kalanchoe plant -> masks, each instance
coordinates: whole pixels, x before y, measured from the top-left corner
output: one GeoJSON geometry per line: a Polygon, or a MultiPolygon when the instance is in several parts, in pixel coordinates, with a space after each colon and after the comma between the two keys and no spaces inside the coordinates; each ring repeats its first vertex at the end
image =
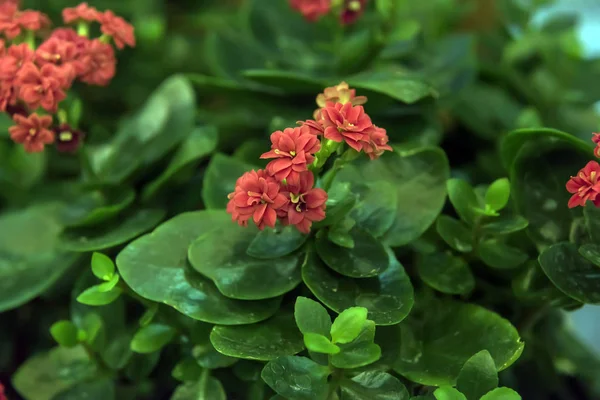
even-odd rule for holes
{"type": "Polygon", "coordinates": [[[600,217],[597,163],[599,135],[600,118],[591,106],[600,99],[598,58],[585,57],[575,32],[577,18],[562,14],[537,22],[550,0],[394,0],[148,0],[137,2],[96,0],[78,5],[60,1],[0,0],[0,29],[4,42],[0,69],[0,189],[0,398],[35,400],[95,399],[324,400],[594,400],[600,397],[600,360],[577,316],[595,312],[587,304],[600,304],[600,217]],[[49,21],[65,24],[53,30],[49,21]]]}

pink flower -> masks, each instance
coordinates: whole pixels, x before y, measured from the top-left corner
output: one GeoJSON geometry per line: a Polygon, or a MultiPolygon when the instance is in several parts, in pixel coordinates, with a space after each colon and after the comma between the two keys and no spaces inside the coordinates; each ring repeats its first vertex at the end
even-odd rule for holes
{"type": "Polygon", "coordinates": [[[325,107],[321,109],[320,115],[322,119],[322,124],[324,128],[324,134],[325,138],[338,142],[345,141],[349,146],[357,151],[361,151],[363,146],[362,143],[368,135],[368,130],[372,129],[373,125],[370,118],[364,111],[363,106],[354,106],[349,102],[344,104],[338,103],[327,103],[325,107]]]}
{"type": "Polygon", "coordinates": [[[596,144],[596,148],[594,149],[594,153],[596,157],[600,158],[600,133],[593,133],[592,141],[596,144]]]}
{"type": "Polygon", "coordinates": [[[75,43],[71,41],[60,39],[56,37],[51,37],[40,45],[35,52],[35,56],[36,64],[40,66],[47,64],[53,64],[63,69],[65,74],[71,82],[80,74],[84,71],[85,66],[79,58],[80,54],[80,51],[75,43]]]}
{"type": "Polygon", "coordinates": [[[392,151],[392,147],[387,144],[389,140],[385,129],[373,125],[372,129],[368,130],[368,136],[362,139],[362,143],[363,151],[368,155],[371,160],[373,160],[381,156],[385,150],[392,151]]]}
{"type": "Polygon", "coordinates": [[[307,170],[307,165],[314,161],[314,155],[320,148],[320,142],[317,136],[311,134],[308,127],[302,126],[303,127],[287,128],[282,131],[276,131],[272,133],[271,138],[272,145],[270,151],[261,155],[260,159],[268,159],[275,158],[275,160],[270,162],[267,166],[267,172],[279,181],[286,180],[290,182],[297,182],[299,178],[300,173],[307,170]]]}
{"type": "Polygon", "coordinates": [[[340,20],[343,25],[353,24],[364,12],[368,0],[344,0],[344,3],[341,15],[340,16],[340,20]]]}
{"type": "Polygon", "coordinates": [[[62,12],[63,19],[66,24],[79,21],[85,21],[90,22],[97,21],[100,15],[97,9],[89,6],[86,2],[84,2],[75,7],[69,8],[65,8],[62,12]]]}
{"type": "Polygon", "coordinates": [[[293,9],[299,12],[303,15],[306,20],[313,22],[317,20],[321,17],[329,13],[331,6],[331,0],[290,0],[290,4],[293,9]]]}
{"type": "Polygon", "coordinates": [[[126,46],[135,47],[136,43],[133,26],[120,17],[115,15],[112,11],[108,10],[103,13],[101,13],[99,19],[101,23],[101,29],[102,33],[113,37],[113,39],[117,48],[122,49],[126,46]]]}
{"type": "Polygon", "coordinates": [[[342,82],[335,86],[325,88],[323,93],[321,93],[317,96],[316,101],[317,105],[322,108],[326,106],[327,102],[338,102],[343,104],[350,102],[354,105],[362,105],[367,102],[367,98],[364,96],[356,96],[356,89],[350,89],[348,84],[346,82],[342,82]]]}
{"type": "Polygon", "coordinates": [[[597,198],[600,191],[600,184],[598,181],[600,174],[600,164],[595,161],[590,161],[584,168],[580,170],[577,176],[573,177],[567,182],[566,187],[567,191],[573,194],[568,203],[568,208],[573,208],[577,206],[585,206],[587,201],[591,200],[596,207],[600,206],[600,198],[597,198]]]}
{"type": "Polygon", "coordinates": [[[46,110],[53,113],[57,111],[59,103],[66,98],[66,93],[63,91],[70,85],[71,81],[68,72],[52,64],[46,64],[39,68],[33,62],[27,62],[19,71],[15,81],[19,88],[19,98],[25,102],[30,109],[34,110],[41,106],[46,110]]]}
{"type": "Polygon", "coordinates": [[[240,226],[247,226],[248,222],[251,218],[261,231],[265,226],[274,227],[277,219],[277,211],[286,205],[288,200],[280,191],[280,183],[270,176],[263,170],[253,171],[247,172],[238,179],[236,183],[235,191],[228,195],[229,201],[227,207],[227,212],[231,214],[233,221],[237,221],[240,226]]]}
{"type": "Polygon", "coordinates": [[[90,85],[105,86],[109,84],[116,72],[116,60],[113,47],[109,44],[104,43],[97,39],[87,41],[87,42],[80,59],[83,65],[83,71],[81,75],[81,81],[90,85]]]}
{"type": "Polygon", "coordinates": [[[54,142],[54,134],[49,128],[52,123],[52,116],[40,116],[37,114],[32,114],[27,117],[17,114],[15,114],[12,119],[18,124],[9,128],[9,132],[11,139],[17,143],[24,144],[25,150],[30,153],[43,151],[45,145],[50,144],[54,142]]]}
{"type": "Polygon", "coordinates": [[[292,224],[301,232],[307,234],[309,233],[313,222],[320,221],[325,218],[325,214],[326,202],[328,197],[326,192],[322,189],[318,188],[313,188],[314,184],[314,177],[312,172],[306,171],[300,175],[300,178],[297,184],[288,184],[285,189],[285,193],[289,200],[286,206],[278,212],[285,225],[292,224]]]}
{"type": "Polygon", "coordinates": [[[3,32],[8,39],[13,39],[21,34],[22,30],[29,30],[36,31],[48,27],[51,23],[49,18],[44,14],[38,11],[28,10],[20,11],[15,3],[4,3],[0,5],[0,32],[3,32]]]}

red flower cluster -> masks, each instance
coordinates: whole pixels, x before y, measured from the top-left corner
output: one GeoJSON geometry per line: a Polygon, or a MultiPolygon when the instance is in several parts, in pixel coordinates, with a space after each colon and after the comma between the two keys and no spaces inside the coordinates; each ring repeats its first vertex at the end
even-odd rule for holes
{"type": "Polygon", "coordinates": [[[343,0],[339,6],[334,7],[331,0],[290,0],[290,4],[293,9],[301,13],[308,21],[313,22],[328,14],[333,10],[339,17],[340,23],[346,25],[354,23],[361,16],[365,9],[368,0],[343,0]]]}
{"type": "MultiPolygon", "coordinates": [[[[600,192],[600,183],[599,179],[600,175],[600,164],[595,161],[589,161],[587,165],[578,172],[577,176],[572,176],[565,186],[568,192],[573,194],[568,203],[569,208],[580,206],[584,207],[589,199],[596,207],[600,207],[600,197],[598,196],[600,192]]],[[[600,133],[593,133],[592,141],[597,145],[594,151],[595,156],[600,158],[600,133]]]]}
{"type": "MultiPolygon", "coordinates": [[[[45,15],[35,10],[19,10],[17,2],[0,3],[0,32],[9,42],[0,41],[0,111],[10,113],[17,125],[10,129],[11,137],[18,143],[22,143],[29,152],[42,152],[46,144],[54,143],[54,135],[51,116],[40,116],[36,114],[41,107],[45,113],[54,114],[58,111],[59,105],[67,96],[67,92],[77,79],[87,84],[102,86],[108,85],[115,74],[116,68],[116,60],[114,50],[110,43],[111,37],[118,48],[136,45],[132,26],[110,11],[102,13],[84,3],[76,7],[63,10],[64,23],[77,23],[85,28],[88,22],[96,21],[100,23],[103,36],[95,39],[87,37],[87,28],[79,33],[69,28],[58,28],[48,34],[44,32],[50,25],[50,19],[45,15]],[[44,41],[36,47],[35,33],[45,37],[44,41]],[[10,44],[13,39],[20,44],[10,44]],[[18,115],[11,110],[19,110],[18,115]]],[[[72,150],[78,146],[69,146],[72,150]]]]}
{"type": "Polygon", "coordinates": [[[391,150],[386,131],[373,125],[370,118],[359,104],[364,104],[367,98],[356,96],[354,89],[350,89],[345,82],[330,88],[317,96],[317,104],[323,107],[315,112],[316,119],[303,122],[299,122],[300,126],[273,132],[271,136],[271,150],[261,155],[262,159],[274,159],[267,164],[265,170],[249,171],[237,180],[234,192],[228,195],[229,201],[226,209],[232,216],[232,220],[245,227],[250,219],[262,230],[267,226],[273,228],[278,220],[284,225],[294,225],[301,233],[309,234],[313,222],[325,219],[326,202],[328,197],[326,191],[320,188],[315,188],[315,177],[311,169],[320,169],[316,165],[318,154],[326,159],[330,154],[321,154],[320,136],[336,142],[345,142],[356,151],[363,151],[372,159],[379,157],[386,150],[391,150]]]}

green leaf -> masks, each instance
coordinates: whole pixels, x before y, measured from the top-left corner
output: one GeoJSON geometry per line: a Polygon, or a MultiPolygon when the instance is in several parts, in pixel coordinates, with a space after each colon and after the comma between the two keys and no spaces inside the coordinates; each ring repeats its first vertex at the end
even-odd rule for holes
{"type": "Polygon", "coordinates": [[[334,244],[324,235],[318,236],[315,245],[316,251],[321,258],[330,268],[343,275],[356,278],[363,278],[376,276],[387,269],[389,263],[385,248],[381,242],[368,233],[355,227],[350,232],[355,245],[351,250],[334,244]]]}
{"type": "Polygon", "coordinates": [[[349,249],[354,249],[355,245],[354,239],[350,233],[332,229],[327,231],[327,239],[331,242],[338,246],[343,247],[349,249]]]}
{"type": "Polygon", "coordinates": [[[501,235],[508,234],[520,231],[528,227],[529,223],[526,219],[521,216],[515,215],[509,216],[501,216],[495,219],[488,223],[483,224],[481,227],[481,231],[486,234],[495,235],[501,235]]]}
{"type": "Polygon", "coordinates": [[[447,181],[448,195],[451,203],[462,220],[471,226],[475,223],[477,216],[474,209],[479,206],[475,193],[471,185],[462,179],[451,179],[447,181]]]}
{"type": "Polygon", "coordinates": [[[486,192],[485,197],[485,204],[495,211],[498,211],[504,208],[508,202],[510,197],[510,184],[508,178],[502,178],[493,182],[489,187],[486,192]]]}
{"type": "Polygon", "coordinates": [[[580,255],[575,245],[563,242],[551,246],[541,253],[538,259],[543,271],[557,288],[570,297],[582,302],[594,304],[600,303],[600,268],[590,263],[580,255]]]}
{"type": "Polygon", "coordinates": [[[81,399],[96,400],[116,400],[115,393],[115,382],[109,378],[101,378],[93,380],[81,382],[53,397],[52,400],[77,400],[81,399]]]}
{"type": "Polygon", "coordinates": [[[478,400],[485,394],[498,386],[498,376],[494,360],[487,350],[482,350],[474,355],[465,363],[460,372],[457,379],[457,389],[464,394],[468,400],[478,400]]]}
{"type": "Polygon", "coordinates": [[[289,292],[301,282],[300,270],[303,254],[296,254],[269,260],[255,258],[247,254],[246,251],[258,232],[256,227],[242,227],[232,222],[229,218],[219,222],[215,221],[206,232],[190,245],[188,253],[189,261],[194,269],[212,280],[223,295],[230,298],[244,300],[257,300],[273,298],[289,292]]]}
{"type": "Polygon", "coordinates": [[[192,327],[190,334],[191,342],[193,344],[192,351],[192,356],[194,357],[195,361],[200,367],[208,369],[225,368],[234,365],[238,360],[238,359],[221,354],[216,350],[210,341],[210,334],[214,325],[212,325],[200,322],[196,322],[192,327]]]}
{"type": "Polygon", "coordinates": [[[110,281],[114,275],[115,269],[115,265],[111,258],[101,253],[95,252],[92,255],[91,265],[92,271],[97,278],[106,281],[110,281]]]}
{"type": "MultiPolygon", "coordinates": [[[[381,181],[383,188],[395,187],[397,206],[389,209],[394,212],[391,226],[384,234],[383,241],[390,246],[400,246],[411,242],[422,235],[436,219],[441,211],[445,202],[446,190],[445,183],[449,176],[449,165],[445,154],[440,148],[417,148],[402,153],[392,152],[387,152],[376,160],[368,160],[361,157],[340,171],[337,178],[337,182],[347,182],[359,187],[368,181],[376,189],[381,181]]],[[[364,224],[366,229],[374,229],[367,224],[364,224]]]]}
{"type": "Polygon", "coordinates": [[[412,336],[413,341],[403,335],[401,355],[395,366],[396,371],[407,378],[423,385],[433,386],[454,385],[465,362],[474,354],[482,350],[489,351],[498,370],[503,370],[510,366],[521,355],[524,346],[515,327],[507,320],[495,313],[477,305],[451,301],[445,298],[443,301],[432,299],[420,305],[426,312],[421,326],[407,320],[401,326],[412,336]]]}
{"type": "Polygon", "coordinates": [[[107,224],[102,226],[90,228],[73,230],[68,230],[61,238],[60,247],[66,250],[77,252],[87,252],[107,249],[115,247],[127,242],[135,238],[154,227],[162,220],[165,214],[165,210],[151,209],[141,209],[114,224],[107,224]]]}
{"type": "Polygon", "coordinates": [[[119,287],[114,287],[108,291],[104,291],[105,288],[100,285],[90,287],[83,292],[77,297],[77,301],[83,304],[93,306],[100,306],[112,303],[114,301],[119,297],[122,291],[119,287]]]}
{"type": "Polygon", "coordinates": [[[53,205],[42,205],[0,215],[0,312],[18,307],[42,293],[59,279],[77,259],[77,255],[58,250],[59,235],[63,229],[57,219],[58,207],[53,205]]]}
{"type": "Polygon", "coordinates": [[[426,83],[421,81],[404,77],[400,74],[395,74],[392,72],[383,71],[378,73],[366,72],[354,76],[347,79],[348,84],[355,89],[362,89],[359,94],[373,97],[371,93],[386,95],[393,99],[407,104],[411,104],[428,97],[437,97],[437,92],[430,86],[426,83]]]}
{"type": "Polygon", "coordinates": [[[284,356],[271,361],[265,365],[261,375],[262,379],[277,393],[287,399],[294,400],[323,400],[327,399],[329,388],[327,379],[331,371],[326,367],[322,366],[307,358],[295,356],[284,356]]]}
{"type": "Polygon", "coordinates": [[[389,216],[397,214],[398,200],[398,194],[396,186],[392,182],[382,181],[374,183],[369,182],[361,184],[357,182],[352,189],[354,194],[359,196],[356,204],[349,215],[356,221],[357,226],[368,232],[375,237],[381,237],[390,229],[395,221],[389,216]]]}
{"type": "Polygon", "coordinates": [[[444,386],[446,387],[441,387],[435,390],[434,395],[437,400],[467,400],[465,396],[460,392],[456,389],[452,387],[444,386]]]}
{"type": "MultiPolygon", "coordinates": [[[[334,225],[344,220],[355,207],[358,197],[352,192],[350,183],[334,181],[332,187],[328,192],[328,198],[326,204],[327,209],[326,218],[322,221],[315,222],[313,225],[313,229],[319,229],[323,227],[334,225]]],[[[341,172],[346,170],[344,168],[341,172]]]]}
{"type": "Polygon", "coordinates": [[[592,263],[599,267],[600,267],[600,245],[596,244],[583,244],[579,249],[579,253],[585,258],[592,263]]]}
{"type": "Polygon", "coordinates": [[[226,393],[220,381],[214,377],[205,375],[197,382],[188,382],[178,385],[170,399],[171,400],[227,400],[226,393]]]}
{"type": "Polygon", "coordinates": [[[76,326],[70,321],[66,320],[62,320],[55,323],[50,327],[50,332],[55,341],[61,346],[70,348],[75,346],[79,343],[78,336],[78,330],[76,326]]]}
{"type": "Polygon", "coordinates": [[[439,291],[447,294],[464,295],[469,293],[475,288],[475,279],[468,264],[461,258],[445,253],[422,254],[417,265],[419,275],[426,284],[439,291]]]}
{"type": "Polygon", "coordinates": [[[500,387],[502,388],[497,388],[486,394],[482,396],[480,400],[521,400],[521,396],[513,390],[505,387],[500,387]]]}
{"type": "Polygon", "coordinates": [[[158,351],[172,340],[176,334],[176,330],[171,326],[162,324],[154,323],[141,328],[135,334],[131,342],[131,349],[137,353],[150,353],[158,351]]]}
{"type": "Polygon", "coordinates": [[[199,379],[202,372],[202,368],[201,368],[193,357],[187,357],[182,360],[176,364],[172,371],[171,375],[180,382],[196,381],[199,379]]]}
{"type": "Polygon", "coordinates": [[[517,248],[505,244],[499,241],[492,239],[488,240],[485,240],[479,243],[478,249],[478,253],[482,261],[487,265],[493,268],[502,269],[508,269],[515,268],[522,264],[528,260],[528,254],[517,248]]]}
{"type": "Polygon", "coordinates": [[[304,343],[307,349],[310,351],[327,354],[336,354],[340,352],[340,348],[331,342],[326,336],[315,333],[308,332],[304,334],[304,343]]]}
{"type": "Polygon", "coordinates": [[[255,258],[268,259],[273,259],[282,257],[292,253],[301,247],[309,237],[301,233],[295,227],[290,225],[290,226],[275,229],[267,228],[257,234],[248,247],[247,254],[255,258]]]}
{"type": "Polygon", "coordinates": [[[561,132],[545,129],[533,129],[510,132],[503,141],[502,148],[503,157],[511,162],[510,179],[513,199],[519,213],[529,221],[528,233],[540,249],[559,242],[568,240],[573,220],[581,215],[581,209],[569,209],[567,206],[570,195],[565,188],[568,177],[576,173],[592,157],[591,148],[588,144],[572,136],[561,132]]]}
{"type": "Polygon", "coordinates": [[[303,334],[312,333],[323,335],[329,338],[332,324],[331,319],[326,309],[319,303],[305,297],[300,296],[296,298],[294,315],[296,323],[299,329],[303,334]]]}
{"type": "Polygon", "coordinates": [[[150,183],[144,187],[142,194],[142,198],[145,202],[151,199],[166,186],[185,170],[190,170],[199,164],[201,160],[211,154],[216,147],[218,138],[217,129],[213,126],[202,126],[194,129],[182,143],[164,171],[150,183]]]}
{"type": "Polygon", "coordinates": [[[331,356],[331,362],[335,367],[349,369],[362,367],[373,363],[380,359],[381,355],[381,349],[378,345],[374,343],[375,331],[375,323],[369,320],[364,323],[358,336],[352,342],[344,344],[339,343],[340,352],[331,356]]]}
{"type": "Polygon", "coordinates": [[[94,378],[97,372],[95,365],[89,359],[84,349],[80,345],[72,348],[57,347],[47,352],[39,353],[23,363],[12,377],[12,383],[17,392],[25,399],[50,400],[60,393],[73,387],[79,383],[94,378]]]}
{"type": "Polygon", "coordinates": [[[242,301],[230,299],[222,295],[211,281],[194,271],[187,262],[188,247],[197,238],[211,231],[213,226],[231,222],[230,216],[221,211],[195,211],[181,214],[160,225],[151,233],[141,237],[132,242],[117,255],[116,263],[122,278],[136,293],[145,298],[160,303],[165,303],[191,318],[215,324],[243,324],[254,323],[265,319],[274,314],[279,307],[280,299],[274,299],[262,301],[242,301]]]}
{"type": "Polygon", "coordinates": [[[398,400],[408,400],[410,396],[405,386],[395,377],[383,371],[366,371],[348,379],[343,380],[341,384],[342,395],[341,400],[387,400],[391,399],[398,400]]]}
{"type": "Polygon", "coordinates": [[[210,335],[210,340],[216,350],[227,356],[253,360],[267,361],[283,356],[296,354],[304,349],[302,336],[295,324],[291,314],[281,313],[265,321],[250,325],[226,326],[215,326],[210,335]]]}
{"type": "Polygon", "coordinates": [[[368,310],[363,307],[351,307],[341,312],[335,320],[331,328],[331,335],[334,343],[348,343],[354,340],[360,333],[364,324],[367,320],[367,316],[368,310]]]}
{"type": "Polygon", "coordinates": [[[110,280],[110,281],[97,285],[97,290],[100,292],[108,292],[112,290],[113,290],[118,283],[120,279],[120,277],[118,274],[114,274],[110,280]]]}
{"type": "Polygon", "coordinates": [[[345,309],[356,306],[368,308],[369,318],[379,325],[393,325],[403,320],[411,310],[414,301],[412,284],[403,267],[396,259],[392,251],[388,250],[389,266],[385,271],[376,277],[360,279],[349,278],[338,274],[325,266],[311,250],[302,268],[302,277],[304,282],[313,294],[326,306],[337,312],[341,312],[345,309]]]}
{"type": "Polygon", "coordinates": [[[162,157],[176,146],[191,133],[194,127],[196,107],[196,102],[193,90],[189,81],[181,75],[173,75],[165,80],[152,94],[141,110],[123,124],[111,142],[102,147],[93,150],[90,157],[94,172],[102,182],[119,183],[123,181],[140,168],[151,165],[162,157]]]}
{"type": "Polygon", "coordinates": [[[211,159],[205,173],[202,196],[207,209],[225,209],[228,202],[227,196],[234,191],[237,179],[245,173],[257,168],[253,166],[240,161],[217,152],[211,159]]]}
{"type": "Polygon", "coordinates": [[[86,227],[98,224],[117,216],[121,212],[133,203],[136,195],[134,189],[127,187],[121,187],[113,186],[103,190],[96,189],[74,195],[75,198],[63,210],[60,215],[61,221],[64,225],[71,227],[86,227]]]}
{"type": "Polygon", "coordinates": [[[472,244],[473,238],[473,234],[464,223],[451,217],[442,214],[437,220],[436,229],[438,233],[447,244],[454,249],[461,252],[471,252],[473,248],[472,244]]]}

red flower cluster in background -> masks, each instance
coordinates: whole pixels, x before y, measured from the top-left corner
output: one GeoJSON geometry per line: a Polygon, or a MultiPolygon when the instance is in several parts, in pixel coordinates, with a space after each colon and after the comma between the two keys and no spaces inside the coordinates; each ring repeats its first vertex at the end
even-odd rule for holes
{"type": "Polygon", "coordinates": [[[313,222],[325,219],[326,202],[328,197],[326,191],[320,188],[315,188],[315,177],[312,170],[318,170],[317,162],[321,167],[332,152],[322,148],[322,140],[332,143],[346,143],[353,151],[366,153],[372,160],[378,157],[385,151],[393,149],[387,144],[389,139],[385,130],[374,125],[362,106],[368,100],[363,96],[356,96],[355,89],[350,89],[344,81],[336,86],[327,88],[317,96],[317,103],[320,107],[314,114],[315,119],[299,122],[297,127],[276,131],[271,134],[271,150],[261,155],[262,159],[274,159],[267,164],[265,170],[249,171],[237,180],[234,192],[228,195],[229,201],[226,210],[239,225],[246,226],[251,219],[261,230],[267,226],[273,228],[278,220],[284,225],[293,225],[302,233],[309,233],[313,222]]]}
{"type": "MultiPolygon", "coordinates": [[[[0,111],[9,113],[17,125],[9,128],[10,136],[15,142],[23,144],[27,152],[42,152],[45,145],[56,142],[56,128],[52,128],[52,115],[58,111],[60,103],[67,97],[67,93],[76,80],[90,85],[107,86],[115,75],[116,67],[115,53],[111,41],[120,49],[126,46],[135,46],[134,29],[125,20],[109,11],[101,12],[85,3],[63,10],[63,19],[66,24],[77,24],[78,31],[68,28],[58,28],[51,32],[47,30],[52,25],[48,17],[39,11],[18,9],[18,1],[5,1],[0,4],[0,33],[7,41],[0,40],[0,111]],[[88,38],[88,25],[92,22],[98,22],[103,35],[98,38],[88,38]],[[37,37],[42,37],[43,41],[38,45],[37,37]]],[[[75,151],[83,135],[78,131],[70,136],[72,146],[57,146],[60,151],[75,151]],[[75,136],[79,141],[73,143],[75,136]]],[[[66,126],[62,120],[60,131],[65,133],[66,126]]]]}
{"type": "Polygon", "coordinates": [[[314,22],[324,16],[333,12],[338,16],[341,24],[346,25],[354,23],[363,13],[366,7],[368,0],[342,0],[335,3],[331,0],[290,0],[290,4],[292,8],[300,13],[310,22],[314,22]],[[334,4],[339,3],[339,5],[334,4]]]}
{"type": "MultiPolygon", "coordinates": [[[[595,161],[589,161],[585,167],[580,170],[576,176],[572,176],[570,180],[566,183],[566,188],[568,192],[573,194],[568,203],[569,208],[580,206],[584,207],[589,199],[596,207],[600,207],[600,180],[600,164],[595,161]]],[[[594,151],[595,156],[600,158],[600,133],[593,133],[592,141],[597,145],[594,151]]]]}

